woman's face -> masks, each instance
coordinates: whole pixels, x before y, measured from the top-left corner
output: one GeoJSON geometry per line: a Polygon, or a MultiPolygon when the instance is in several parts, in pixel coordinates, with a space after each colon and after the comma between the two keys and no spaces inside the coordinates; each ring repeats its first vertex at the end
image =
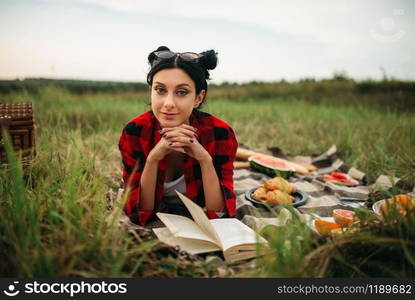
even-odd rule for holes
{"type": "Polygon", "coordinates": [[[164,69],[156,73],[153,78],[153,82],[151,88],[151,103],[152,111],[162,127],[171,127],[178,126],[184,123],[188,124],[188,120],[194,108],[198,107],[203,100],[205,94],[205,90],[203,90],[196,96],[195,82],[180,68],[172,68],[170,69],[164,69]]]}

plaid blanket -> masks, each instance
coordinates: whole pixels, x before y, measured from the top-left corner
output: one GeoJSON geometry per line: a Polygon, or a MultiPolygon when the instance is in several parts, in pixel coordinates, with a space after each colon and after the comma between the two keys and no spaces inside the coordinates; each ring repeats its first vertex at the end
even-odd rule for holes
{"type": "MultiPolygon", "coordinates": [[[[317,167],[317,170],[307,175],[295,174],[289,178],[289,182],[293,184],[296,188],[308,194],[309,198],[306,203],[295,210],[299,217],[306,222],[310,221],[311,215],[324,217],[332,215],[332,211],[339,208],[352,210],[364,205],[370,208],[372,202],[367,200],[376,201],[385,198],[385,193],[392,191],[394,185],[403,192],[415,195],[415,184],[398,178],[392,178],[382,175],[373,184],[368,184],[366,180],[366,174],[355,168],[346,165],[337,155],[337,149],[334,144],[330,149],[320,155],[310,156],[298,156],[292,157],[286,154],[278,148],[274,147],[262,152],[268,154],[295,162],[312,164],[317,167]],[[329,174],[334,171],[346,173],[354,179],[359,181],[359,185],[354,187],[343,186],[327,182],[322,179],[324,174],[329,174]]],[[[236,209],[236,218],[257,231],[268,225],[279,226],[284,226],[290,218],[290,214],[286,208],[274,211],[258,206],[247,200],[245,196],[246,191],[257,187],[270,178],[269,176],[246,169],[236,169],[234,173],[234,188],[237,196],[236,209]]],[[[131,234],[137,235],[142,239],[154,238],[151,228],[165,226],[160,220],[150,224],[145,228],[131,223],[127,216],[123,215],[120,222],[120,226],[124,226],[131,234]]],[[[193,256],[175,248],[171,252],[189,259],[203,259],[203,256],[193,256]]],[[[117,200],[121,199],[123,190],[119,189],[117,200]]]]}

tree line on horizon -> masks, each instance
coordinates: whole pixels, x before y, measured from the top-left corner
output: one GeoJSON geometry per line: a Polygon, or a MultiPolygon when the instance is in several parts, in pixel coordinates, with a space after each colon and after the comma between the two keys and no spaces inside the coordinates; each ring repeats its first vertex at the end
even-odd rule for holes
{"type": "MultiPolygon", "coordinates": [[[[279,81],[270,82],[260,81],[254,81],[243,83],[230,82],[214,83],[209,84],[208,99],[227,99],[233,101],[244,101],[248,99],[258,100],[265,99],[293,99],[309,101],[317,103],[373,104],[382,107],[388,107],[400,110],[415,110],[415,81],[384,77],[379,80],[370,79],[360,80],[354,80],[341,71],[333,74],[332,78],[323,79],[305,78],[295,81],[287,81],[283,79],[279,81]]],[[[145,96],[149,89],[147,83],[139,82],[101,81],[66,79],[34,78],[25,78],[27,79],[0,80],[0,96],[10,96],[16,93],[24,93],[40,95],[45,88],[51,87],[64,90],[70,93],[81,95],[95,93],[137,93],[145,96]]]]}

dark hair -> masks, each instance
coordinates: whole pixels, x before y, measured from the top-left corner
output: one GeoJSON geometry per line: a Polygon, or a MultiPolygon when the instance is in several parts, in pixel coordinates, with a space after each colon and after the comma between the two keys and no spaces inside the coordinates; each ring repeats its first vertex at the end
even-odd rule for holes
{"type": "MultiPolygon", "coordinates": [[[[210,78],[209,70],[213,70],[217,65],[217,54],[214,50],[210,50],[206,51],[200,53],[201,57],[199,58],[197,62],[191,62],[178,58],[178,56],[175,56],[170,59],[166,59],[159,62],[153,65],[154,62],[157,57],[154,53],[157,51],[170,50],[167,46],[160,46],[155,50],[151,52],[148,56],[148,63],[150,64],[151,68],[147,76],[147,82],[151,87],[154,75],[159,71],[164,69],[175,68],[179,68],[186,72],[191,78],[194,81],[196,89],[196,94],[200,93],[200,91],[204,89],[206,91],[205,98],[207,93],[207,82],[210,78]]],[[[204,103],[204,98],[203,101],[199,106],[199,107],[204,103]]]]}

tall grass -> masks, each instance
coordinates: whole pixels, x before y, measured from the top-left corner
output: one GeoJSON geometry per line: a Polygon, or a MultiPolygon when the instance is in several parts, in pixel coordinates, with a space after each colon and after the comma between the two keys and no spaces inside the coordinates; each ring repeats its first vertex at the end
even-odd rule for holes
{"type": "Polygon", "coordinates": [[[122,204],[115,202],[115,196],[120,180],[119,156],[116,152],[116,138],[104,136],[110,132],[103,124],[107,122],[102,120],[103,129],[98,135],[85,133],[84,128],[91,130],[86,119],[92,112],[87,112],[81,117],[79,107],[72,107],[75,112],[68,108],[68,115],[74,118],[66,118],[58,108],[65,98],[57,92],[55,107],[41,104],[34,109],[45,118],[39,121],[40,126],[37,131],[37,158],[24,173],[10,149],[10,145],[6,139],[9,159],[9,164],[1,169],[0,250],[0,272],[3,276],[42,277],[59,277],[78,276],[82,277],[179,276],[209,276],[214,272],[202,263],[178,262],[172,257],[161,253],[157,241],[143,241],[138,235],[130,235],[125,228],[118,226],[122,204]],[[110,216],[109,207],[113,208],[116,213],[110,216]],[[78,120],[86,121],[78,124],[78,120]],[[49,126],[44,122],[51,122],[49,126]]]}
{"type": "Polygon", "coordinates": [[[415,207],[406,209],[406,215],[400,214],[395,207],[390,207],[392,212],[388,217],[380,218],[364,209],[357,210],[357,212],[360,223],[355,226],[359,231],[355,233],[332,239],[307,255],[306,260],[306,267],[320,270],[325,276],[336,277],[340,276],[355,277],[413,277],[415,274],[415,207]]]}
{"type": "MultiPolygon", "coordinates": [[[[219,275],[212,264],[200,261],[194,263],[178,259],[164,252],[155,241],[144,242],[141,238],[130,234],[122,227],[117,226],[122,204],[114,200],[121,181],[121,162],[117,147],[118,137],[127,121],[148,109],[148,95],[143,93],[96,94],[74,95],[56,88],[45,88],[38,94],[21,93],[0,97],[0,102],[33,101],[36,120],[37,157],[31,166],[23,172],[9,149],[9,166],[1,168],[0,172],[0,273],[4,276],[83,276],[87,277],[106,276],[152,276],[169,277],[182,276],[207,277],[219,275]]],[[[294,155],[319,154],[335,143],[343,160],[367,173],[371,181],[381,174],[389,174],[415,181],[415,162],[412,154],[415,147],[415,119],[412,113],[402,114],[396,111],[380,110],[367,105],[331,105],[317,104],[294,98],[290,101],[278,99],[244,99],[229,102],[224,96],[217,95],[205,106],[205,110],[227,121],[235,130],[239,143],[258,148],[277,146],[294,155]]],[[[312,268],[305,270],[301,267],[309,252],[321,245],[310,234],[307,228],[295,225],[282,229],[275,233],[278,240],[274,241],[275,249],[279,248],[265,265],[269,276],[316,276],[320,275],[312,268]],[[303,236],[303,242],[296,239],[298,235],[303,236]]],[[[242,269],[235,276],[243,276],[251,273],[242,269]]]]}

